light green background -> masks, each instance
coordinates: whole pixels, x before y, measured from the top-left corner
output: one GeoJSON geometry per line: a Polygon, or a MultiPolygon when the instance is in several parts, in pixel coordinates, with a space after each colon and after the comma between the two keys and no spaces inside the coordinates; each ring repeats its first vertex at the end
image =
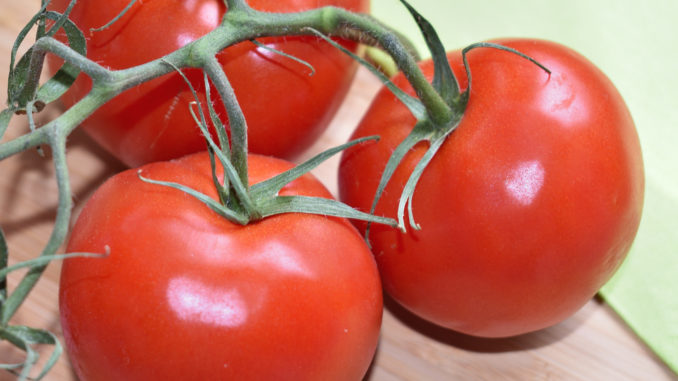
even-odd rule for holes
{"type": "MultiPolygon", "coordinates": [[[[678,296],[673,295],[678,289],[678,234],[675,221],[678,213],[678,0],[648,0],[644,1],[616,0],[483,0],[463,1],[441,0],[410,0],[411,4],[435,26],[448,50],[457,49],[481,40],[500,37],[530,37],[548,39],[565,44],[585,55],[608,75],[623,95],[633,115],[642,143],[646,175],[646,191],[644,211],[640,229],[631,253],[621,269],[602,291],[604,297],[630,325],[674,370],[678,371],[678,296]]],[[[397,0],[372,0],[372,14],[402,31],[419,45],[421,53],[425,53],[425,46],[406,10],[397,0]]]]}

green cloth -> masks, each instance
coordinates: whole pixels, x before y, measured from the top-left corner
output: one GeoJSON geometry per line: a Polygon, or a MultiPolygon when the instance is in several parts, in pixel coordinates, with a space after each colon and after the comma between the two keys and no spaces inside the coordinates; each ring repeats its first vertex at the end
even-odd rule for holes
{"type": "MultiPolygon", "coordinates": [[[[678,215],[678,77],[678,0],[648,0],[643,2],[627,0],[488,0],[466,1],[438,0],[410,0],[411,4],[435,26],[448,50],[457,49],[478,41],[500,37],[530,37],[548,39],[565,44],[585,55],[605,72],[623,95],[635,120],[643,149],[646,177],[645,205],[640,230],[629,256],[620,270],[600,293],[629,325],[674,371],[678,372],[678,297],[672,295],[678,288],[678,234],[676,230],[678,215]]],[[[372,13],[389,25],[395,26],[416,43],[423,55],[427,55],[425,45],[408,13],[398,0],[372,0],[372,13]]]]}

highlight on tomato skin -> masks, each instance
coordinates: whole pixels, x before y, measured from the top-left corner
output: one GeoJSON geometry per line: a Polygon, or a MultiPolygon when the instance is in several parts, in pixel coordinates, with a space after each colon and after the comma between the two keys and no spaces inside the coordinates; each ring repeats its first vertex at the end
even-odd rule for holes
{"type": "MultiPolygon", "coordinates": [[[[176,189],[142,182],[134,169],[113,176],[99,188],[87,202],[75,224],[67,248],[67,252],[101,252],[104,246],[111,248],[106,258],[74,258],[63,261],[59,292],[59,303],[66,350],[80,380],[186,380],[235,379],[356,380],[363,378],[374,355],[378,341],[383,307],[382,292],[375,261],[357,229],[345,219],[297,213],[281,214],[244,226],[227,221],[196,199],[176,189]]],[[[199,153],[174,161],[153,163],[141,168],[144,178],[179,182],[217,199],[207,153],[199,153]]],[[[268,157],[249,155],[250,181],[254,184],[290,168],[292,164],[268,157]]],[[[330,194],[312,175],[305,175],[281,189],[281,195],[300,195],[330,198],[330,194]]]]}
{"type": "MultiPolygon", "coordinates": [[[[634,240],[641,216],[644,191],[644,173],[639,140],[631,115],[617,89],[599,69],[575,51],[553,42],[531,39],[507,39],[495,41],[529,55],[551,70],[550,75],[532,63],[509,52],[486,48],[470,50],[468,58],[473,79],[469,102],[458,128],[449,136],[419,180],[413,199],[413,215],[421,230],[408,229],[407,234],[384,226],[372,226],[369,237],[386,292],[410,311],[439,325],[471,335],[490,337],[513,336],[545,328],[566,319],[590,300],[622,263],[634,240]]],[[[381,90],[351,138],[379,134],[382,139],[350,148],[343,154],[339,170],[339,191],[342,202],[369,212],[384,166],[396,146],[407,136],[416,121],[388,90],[381,90]]],[[[410,174],[427,147],[422,142],[409,152],[391,179],[374,213],[395,218],[400,194],[410,174]]],[[[447,55],[463,90],[468,86],[459,51],[447,55]]],[[[411,90],[401,75],[393,79],[402,88],[411,90]]],[[[432,75],[431,61],[420,64],[425,73],[432,75]]],[[[356,223],[363,232],[366,224],[356,223]]]]}
{"type": "MultiPolygon", "coordinates": [[[[318,139],[328,125],[345,96],[358,64],[344,53],[315,37],[300,37],[289,36],[282,38],[263,38],[258,41],[309,63],[315,72],[298,62],[247,42],[230,47],[217,56],[235,91],[249,126],[249,148],[251,152],[290,159],[301,153],[318,139]]],[[[222,0],[201,0],[197,1],[159,0],[138,2],[120,19],[107,28],[99,31],[90,31],[106,24],[117,16],[128,4],[128,0],[101,1],[97,0],[79,0],[73,9],[70,18],[88,36],[87,57],[111,69],[129,68],[162,57],[213,30],[219,23],[226,9],[222,0]]],[[[135,167],[149,162],[172,159],[205,149],[204,141],[189,111],[189,103],[195,100],[183,79],[178,75],[168,75],[143,84],[118,96],[99,109],[84,122],[83,127],[100,145],[130,167],[135,167]]],[[[326,5],[334,5],[354,11],[368,12],[369,0],[313,0],[291,1],[251,0],[247,3],[257,10],[285,12],[306,10],[326,5]]],[[[90,78],[82,73],[61,100],[69,108],[92,88],[90,78]]],[[[187,70],[187,75],[198,92],[200,104],[206,104],[203,76],[198,70],[187,70]]],[[[62,61],[50,53],[47,57],[47,67],[52,74],[60,67],[62,61]]],[[[70,0],[54,0],[49,5],[50,10],[64,11],[70,0]]],[[[226,124],[226,113],[220,102],[216,101],[214,105],[226,124]]],[[[343,41],[344,46],[356,51],[357,43],[343,41]]],[[[211,92],[216,99],[217,90],[213,88],[211,92]]]]}

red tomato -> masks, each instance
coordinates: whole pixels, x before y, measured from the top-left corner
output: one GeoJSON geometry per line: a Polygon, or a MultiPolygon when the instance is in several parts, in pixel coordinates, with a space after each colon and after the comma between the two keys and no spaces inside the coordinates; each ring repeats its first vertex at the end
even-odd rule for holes
{"type": "MultiPolygon", "coordinates": [[[[337,49],[315,37],[285,37],[259,40],[269,46],[306,61],[316,69],[315,75],[309,77],[310,69],[294,61],[258,47],[249,42],[239,44],[224,51],[218,57],[235,91],[248,123],[250,152],[290,158],[306,148],[323,132],[347,91],[356,66],[353,60],[337,49]]],[[[130,0],[114,0],[104,1],[80,0],[72,11],[71,18],[84,32],[88,39],[88,58],[112,69],[128,68],[160,57],[173,51],[213,30],[220,22],[225,10],[223,0],[198,0],[194,1],[160,0],[137,2],[124,17],[104,31],[89,33],[90,29],[105,25],[124,9],[130,0]]],[[[134,167],[151,161],[166,160],[205,149],[205,143],[189,111],[189,105],[194,99],[186,84],[177,73],[151,81],[120,95],[95,112],[84,124],[86,131],[101,145],[125,163],[134,167]]],[[[285,12],[306,10],[326,5],[334,5],[357,11],[368,11],[370,0],[250,0],[249,4],[257,10],[285,12]]],[[[62,99],[66,106],[71,106],[91,88],[90,78],[82,74],[68,93],[62,99]]],[[[188,71],[192,83],[198,91],[201,102],[205,102],[203,77],[200,71],[188,71]]],[[[49,8],[63,12],[70,0],[53,0],[49,8]]],[[[52,72],[57,70],[62,61],[50,55],[47,60],[52,72]]],[[[226,114],[215,90],[212,90],[217,110],[224,118],[226,114]]],[[[346,43],[347,48],[355,49],[356,44],[346,43]]]]}
{"type": "MultiPolygon", "coordinates": [[[[386,291],[411,311],[437,324],[472,335],[495,337],[516,335],[550,326],[570,316],[590,299],[620,265],[632,243],[639,224],[643,202],[644,176],[638,137],[629,111],[617,90],[599,69],[574,51],[552,42],[521,39],[498,41],[540,61],[552,71],[552,75],[513,53],[487,48],[472,50],[468,56],[473,78],[470,100],[459,127],[449,136],[420,179],[413,200],[413,213],[422,230],[403,234],[394,229],[374,225],[370,238],[386,291]]],[[[340,193],[342,201],[369,211],[383,168],[393,149],[410,132],[416,120],[386,89],[380,92],[353,136],[382,135],[380,142],[368,142],[345,152],[340,165],[340,193]]],[[[387,187],[376,211],[378,215],[395,216],[399,195],[411,171],[429,145],[422,143],[409,152],[387,187]]],[[[463,89],[468,86],[459,51],[447,55],[463,89]]],[[[431,61],[422,64],[424,72],[432,76],[431,61]]],[[[395,79],[398,86],[406,86],[401,75],[395,79]]]]}
{"type": "MultiPolygon", "coordinates": [[[[59,299],[65,342],[75,370],[82,381],[101,380],[358,380],[365,374],[377,346],[382,310],[382,295],[376,264],[366,244],[355,228],[345,219],[295,213],[273,216],[247,226],[232,224],[192,197],[175,189],[142,182],[131,169],[108,180],[88,201],[75,225],[67,248],[68,252],[103,252],[107,245],[111,252],[106,258],[80,258],[65,260],[61,275],[59,299]]],[[[151,179],[180,182],[217,199],[206,154],[195,154],[176,161],[154,163],[143,167],[143,175],[151,179]]],[[[250,181],[259,182],[291,167],[287,162],[261,156],[250,156],[250,181]]],[[[282,189],[281,194],[331,197],[328,191],[308,174],[282,189]]]]}

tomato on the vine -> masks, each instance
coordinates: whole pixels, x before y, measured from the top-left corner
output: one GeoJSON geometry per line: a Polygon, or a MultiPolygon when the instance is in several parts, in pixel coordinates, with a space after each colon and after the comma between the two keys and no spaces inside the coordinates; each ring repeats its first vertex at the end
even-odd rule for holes
{"type": "MultiPolygon", "coordinates": [[[[378,342],[382,310],[381,287],[374,258],[356,228],[344,219],[297,213],[281,214],[244,226],[227,221],[195,198],[179,190],[142,181],[133,169],[110,178],[87,202],[74,227],[67,248],[68,252],[110,252],[105,258],[76,258],[64,260],[60,281],[59,304],[66,345],[75,370],[81,380],[205,380],[228,379],[299,380],[359,380],[367,371],[378,342]]],[[[202,152],[174,161],[153,163],[142,167],[142,177],[181,183],[216,199],[208,155],[202,152]]],[[[249,177],[254,184],[292,167],[280,159],[251,155],[249,161],[249,177]]],[[[331,197],[326,189],[308,174],[285,186],[279,194],[331,197]]]]}
{"type": "MultiPolygon", "coordinates": [[[[467,53],[472,77],[469,103],[458,127],[448,137],[420,179],[413,198],[413,215],[421,230],[409,229],[406,234],[385,226],[373,226],[369,236],[386,291],[409,310],[437,324],[472,335],[495,337],[515,335],[540,329],[563,320],[584,305],[621,265],[637,232],[643,203],[644,175],[639,140],[629,110],[611,81],[595,66],[579,54],[559,44],[531,39],[509,39],[498,42],[526,54],[550,69],[550,74],[515,54],[490,48],[478,48],[467,53]]],[[[369,212],[384,165],[395,148],[412,129],[416,119],[386,88],[380,92],[352,137],[381,135],[379,142],[366,142],[345,152],[340,165],[340,196],[342,201],[369,212]]],[[[375,211],[379,215],[394,216],[403,186],[428,145],[421,142],[410,151],[390,181],[375,211]]],[[[462,88],[468,87],[460,52],[451,52],[447,56],[462,88]]],[[[432,76],[433,66],[430,61],[421,64],[425,73],[432,76]]],[[[405,89],[406,81],[399,75],[394,82],[405,89]]]]}
{"type": "MultiPolygon", "coordinates": [[[[249,147],[251,152],[289,158],[301,152],[315,141],[329,123],[348,89],[357,64],[349,57],[317,37],[288,37],[281,38],[261,38],[260,42],[306,62],[315,69],[315,74],[306,66],[248,42],[229,47],[217,56],[231,83],[245,115],[249,128],[249,147]]],[[[130,0],[111,0],[107,1],[81,0],[74,6],[70,18],[88,37],[87,56],[101,65],[114,69],[129,68],[161,57],[208,33],[218,25],[226,9],[223,0],[180,1],[160,0],[138,2],[120,19],[104,30],[90,31],[105,25],[116,17],[128,4],[130,0]]],[[[85,130],[101,145],[131,167],[154,161],[171,159],[205,149],[204,140],[189,111],[189,103],[195,99],[179,74],[171,74],[143,84],[118,96],[99,109],[84,122],[85,130]]],[[[260,11],[293,12],[331,5],[365,13],[369,7],[369,0],[250,0],[247,4],[260,11]]],[[[92,85],[88,76],[81,74],[74,85],[61,99],[69,107],[85,95],[92,85]]],[[[200,100],[204,105],[205,95],[203,76],[196,70],[186,70],[187,74],[198,91],[200,100]]],[[[63,11],[70,0],[52,0],[48,9],[63,11]]],[[[216,109],[225,120],[226,114],[215,89],[211,89],[216,109]]],[[[48,55],[48,67],[55,73],[62,61],[54,56],[48,55]]],[[[356,49],[356,43],[343,42],[349,49],[356,49]]]]}

